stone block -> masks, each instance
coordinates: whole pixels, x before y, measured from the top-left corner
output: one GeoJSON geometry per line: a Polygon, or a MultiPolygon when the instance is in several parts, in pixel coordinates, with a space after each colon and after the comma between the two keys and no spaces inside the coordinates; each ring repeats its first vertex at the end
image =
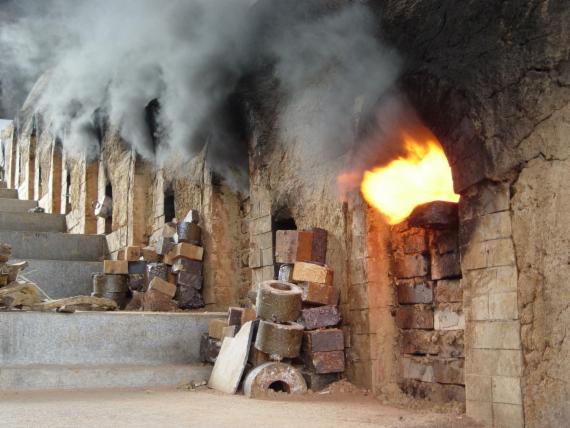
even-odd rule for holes
{"type": "Polygon", "coordinates": [[[188,287],[192,287],[197,290],[201,290],[203,285],[203,277],[201,274],[197,274],[183,271],[180,271],[177,276],[177,280],[176,284],[180,286],[188,287]]]}
{"type": "Polygon", "coordinates": [[[402,353],[407,354],[418,354],[422,355],[426,354],[430,354],[434,355],[439,353],[440,348],[439,343],[439,338],[436,332],[428,330],[404,330],[402,333],[402,342],[401,340],[402,348],[402,353]]]}
{"type": "Polygon", "coordinates": [[[312,352],[305,355],[305,363],[308,369],[313,370],[316,374],[339,373],[344,372],[345,368],[345,358],[344,351],[330,351],[326,352],[312,352]]]}
{"type": "Polygon", "coordinates": [[[260,217],[253,219],[249,222],[249,230],[252,235],[258,235],[272,231],[272,219],[270,215],[265,215],[267,216],[260,217]]]}
{"type": "Polygon", "coordinates": [[[497,428],[524,428],[524,423],[523,408],[521,405],[517,405],[497,403],[492,403],[493,419],[493,426],[497,428]]]}
{"type": "Polygon", "coordinates": [[[232,325],[224,327],[223,332],[223,338],[230,337],[235,337],[239,328],[239,326],[235,325],[232,325]]]}
{"type": "Polygon", "coordinates": [[[439,201],[435,201],[416,206],[409,216],[407,220],[410,226],[434,229],[454,229],[457,227],[459,219],[458,214],[458,204],[453,202],[439,201]]]}
{"type": "Polygon", "coordinates": [[[465,374],[466,400],[479,401],[492,402],[492,378],[489,376],[482,376],[475,374],[465,374]]]}
{"type": "Polygon", "coordinates": [[[310,330],[335,326],[339,324],[341,320],[341,315],[338,306],[322,306],[320,307],[303,309],[301,315],[300,323],[304,326],[306,330],[310,330]]]}
{"type": "Polygon", "coordinates": [[[143,310],[147,311],[158,312],[167,312],[174,311],[178,308],[169,296],[163,293],[156,290],[149,290],[144,293],[143,304],[143,310]]]}
{"type": "Polygon", "coordinates": [[[222,340],[224,336],[223,337],[224,332],[224,328],[228,326],[227,321],[228,320],[213,319],[209,321],[208,328],[208,333],[209,337],[219,340],[222,340]]]}
{"type": "Polygon", "coordinates": [[[157,276],[156,276],[150,281],[148,289],[149,291],[153,290],[162,293],[166,295],[171,299],[175,296],[176,292],[176,286],[164,280],[157,276]]]}
{"type": "Polygon", "coordinates": [[[252,269],[252,280],[254,284],[258,284],[262,282],[274,279],[275,273],[274,266],[265,266],[265,267],[254,269],[252,269]]]}
{"type": "Polygon", "coordinates": [[[399,253],[394,253],[394,275],[398,278],[405,278],[422,277],[427,275],[429,270],[426,256],[422,254],[413,254],[411,255],[399,253]]]}
{"type": "Polygon", "coordinates": [[[209,337],[208,333],[204,333],[201,337],[200,346],[200,360],[205,363],[209,363],[214,364],[217,357],[221,348],[221,341],[217,340],[213,338],[209,337]]]}
{"type": "Polygon", "coordinates": [[[330,268],[316,264],[304,262],[297,262],[294,264],[293,275],[293,281],[306,282],[313,282],[323,284],[332,285],[333,279],[333,272],[330,268]]]}
{"type": "Polygon", "coordinates": [[[410,306],[402,306],[398,308],[396,316],[396,323],[399,328],[404,329],[434,329],[434,313],[432,307],[425,305],[412,305],[410,306]]]}
{"type": "Polygon", "coordinates": [[[261,250],[261,266],[273,266],[274,263],[273,250],[272,248],[269,248],[261,250]]]}
{"type": "Polygon", "coordinates": [[[192,244],[184,243],[177,244],[169,251],[168,256],[174,261],[181,257],[186,258],[192,260],[201,261],[203,257],[203,248],[192,244]]]}
{"type": "Polygon", "coordinates": [[[279,230],[276,232],[275,251],[275,258],[277,263],[284,263],[291,264],[297,261],[305,261],[310,260],[312,249],[312,233],[293,230],[279,230]]]}
{"type": "Polygon", "coordinates": [[[171,270],[173,273],[177,273],[184,272],[191,273],[197,275],[201,275],[202,271],[203,263],[200,261],[192,260],[182,257],[175,260],[172,265],[171,270]]]}
{"type": "Polygon", "coordinates": [[[433,280],[437,280],[449,278],[454,278],[461,277],[461,267],[460,263],[459,252],[452,252],[440,255],[433,252],[431,259],[431,277],[433,280]]]}
{"type": "MultiPolygon", "coordinates": [[[[201,308],[205,306],[204,300],[200,291],[193,286],[178,285],[175,297],[178,303],[178,307],[182,309],[196,309],[201,308]]],[[[217,301],[222,301],[218,294],[216,294],[217,301]]],[[[222,290],[216,290],[217,293],[222,290]]]]}
{"type": "Polygon", "coordinates": [[[149,263],[153,262],[157,262],[159,261],[159,257],[154,247],[145,247],[141,249],[141,254],[144,260],[149,263]]]}
{"type": "Polygon", "coordinates": [[[147,263],[147,273],[146,275],[147,279],[147,283],[150,283],[154,277],[159,277],[167,282],[167,274],[169,269],[166,264],[162,263],[147,263]]]}
{"type": "Polygon", "coordinates": [[[421,358],[403,357],[401,360],[401,371],[403,379],[411,379],[418,380],[424,382],[434,382],[434,369],[430,360],[425,359],[421,358]]]}
{"type": "Polygon", "coordinates": [[[147,266],[147,262],[145,261],[129,261],[128,264],[128,271],[129,275],[138,274],[138,275],[142,275],[146,273],[147,266]]]}
{"type": "Polygon", "coordinates": [[[158,255],[162,255],[163,256],[167,254],[172,249],[175,244],[172,238],[170,237],[159,237],[155,243],[155,250],[158,255]]]}
{"type": "Polygon", "coordinates": [[[499,239],[486,242],[487,260],[486,267],[492,267],[515,265],[515,256],[513,243],[511,239],[507,238],[508,239],[499,239]]]}
{"type": "Polygon", "coordinates": [[[458,252],[459,249],[458,232],[457,230],[435,230],[431,231],[429,240],[432,251],[436,252],[441,255],[453,252],[458,252]]]}
{"type": "Polygon", "coordinates": [[[449,280],[441,280],[437,281],[435,288],[436,303],[459,303],[463,302],[463,291],[460,279],[451,279],[449,280]]]}
{"type": "Polygon", "coordinates": [[[107,274],[125,274],[125,275],[129,273],[128,261],[124,260],[104,260],[104,273],[107,274]]]}
{"type": "Polygon", "coordinates": [[[229,308],[228,309],[228,317],[227,322],[228,326],[240,326],[242,321],[242,317],[245,310],[244,308],[236,307],[231,307],[229,308]]]}
{"type": "Polygon", "coordinates": [[[483,375],[487,376],[491,376],[495,375],[516,377],[522,375],[522,354],[520,350],[479,349],[470,349],[470,358],[466,360],[466,373],[483,375]]]}
{"type": "Polygon", "coordinates": [[[509,292],[507,293],[491,293],[489,296],[489,318],[496,320],[511,320],[518,319],[518,305],[517,292],[509,292]]]}
{"type": "Polygon", "coordinates": [[[177,243],[183,243],[181,242],[197,245],[201,245],[202,236],[202,232],[201,228],[196,223],[184,222],[177,223],[177,243]]]}
{"type": "Polygon", "coordinates": [[[521,348],[520,339],[520,327],[518,321],[482,321],[480,322],[475,322],[473,326],[473,348],[480,349],[506,349],[517,350],[521,348]]]}
{"type": "Polygon", "coordinates": [[[124,256],[124,260],[131,261],[131,262],[135,261],[138,261],[141,256],[141,247],[139,246],[127,246],[125,249],[124,256]]]}
{"type": "Polygon", "coordinates": [[[250,244],[254,247],[260,249],[273,248],[273,236],[272,232],[268,232],[253,236],[252,235],[250,244]]]}
{"type": "Polygon", "coordinates": [[[465,358],[464,334],[464,330],[453,330],[451,331],[438,331],[439,339],[438,343],[440,348],[439,356],[443,358],[465,358]]]}
{"type": "Polygon", "coordinates": [[[310,282],[307,287],[307,291],[306,295],[303,300],[308,303],[314,304],[327,305],[337,305],[339,300],[339,290],[331,285],[320,284],[316,283],[310,282]]]}
{"type": "Polygon", "coordinates": [[[471,298],[470,306],[470,310],[469,312],[471,320],[489,320],[489,299],[488,295],[478,295],[480,296],[475,296],[471,298]]]}
{"type": "Polygon", "coordinates": [[[450,401],[465,402],[465,387],[460,385],[443,384],[424,382],[412,379],[405,379],[400,383],[400,387],[403,392],[416,398],[431,401],[431,402],[446,403],[450,401]]]}
{"type": "Polygon", "coordinates": [[[434,376],[435,382],[447,384],[464,384],[464,359],[444,359],[438,358],[434,360],[433,365],[434,376]]]}
{"type": "Polygon", "coordinates": [[[303,347],[305,352],[317,352],[340,351],[344,350],[344,340],[343,331],[340,329],[324,329],[320,330],[308,331],[304,332],[303,347]]]}
{"type": "Polygon", "coordinates": [[[396,282],[398,301],[401,304],[428,304],[433,302],[433,282],[419,279],[412,279],[410,280],[397,280],[396,282]]]}
{"type": "Polygon", "coordinates": [[[317,263],[322,264],[326,264],[326,258],[328,242],[328,233],[325,229],[319,228],[312,228],[311,231],[313,235],[312,246],[312,251],[311,260],[317,263]]]}
{"type": "Polygon", "coordinates": [[[447,304],[444,306],[438,306],[435,311],[434,318],[434,328],[437,330],[463,330],[465,327],[465,320],[461,304],[447,304]]]}
{"type": "Polygon", "coordinates": [[[467,400],[466,403],[466,412],[467,416],[471,417],[476,421],[482,423],[486,427],[493,427],[493,410],[491,402],[481,402],[477,401],[467,400]]]}
{"type": "Polygon", "coordinates": [[[520,377],[492,376],[492,395],[494,403],[517,404],[522,405],[521,382],[520,377]]]}
{"type": "Polygon", "coordinates": [[[510,187],[509,183],[495,183],[485,182],[476,186],[472,186],[469,191],[462,194],[459,204],[459,214],[462,220],[480,216],[491,213],[508,210],[510,205],[510,187]]]}
{"type": "Polygon", "coordinates": [[[395,227],[392,234],[393,248],[396,249],[405,254],[415,254],[427,252],[427,234],[425,229],[419,228],[412,228],[402,231],[398,231],[395,227]]]}
{"type": "MultiPolygon", "coordinates": [[[[262,250],[256,247],[254,248],[250,248],[249,253],[248,266],[251,268],[258,268],[262,266],[262,250]]],[[[271,248],[268,249],[271,250],[271,248]]]]}

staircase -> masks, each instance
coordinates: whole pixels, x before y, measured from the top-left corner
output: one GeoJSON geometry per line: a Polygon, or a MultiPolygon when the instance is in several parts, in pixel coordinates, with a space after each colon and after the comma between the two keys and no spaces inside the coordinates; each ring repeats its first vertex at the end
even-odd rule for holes
{"type": "MultiPolygon", "coordinates": [[[[202,333],[207,332],[209,319],[224,317],[222,313],[83,312],[70,314],[11,311],[0,313],[0,391],[9,391],[173,386],[183,382],[207,380],[212,367],[199,363],[199,346],[202,333]]],[[[28,261],[29,267],[22,273],[26,278],[36,283],[52,298],[91,294],[91,273],[102,271],[102,260],[107,252],[105,237],[101,235],[75,235],[66,233],[65,215],[29,213],[29,209],[37,207],[37,201],[18,200],[16,190],[0,188],[0,242],[12,245],[12,259],[28,261]]]]}
{"type": "Polygon", "coordinates": [[[12,259],[25,260],[30,264],[22,273],[24,277],[37,284],[50,298],[57,298],[91,294],[92,288],[91,274],[97,272],[101,272],[103,268],[101,261],[107,253],[106,242],[104,235],[90,235],[66,234],[65,216],[58,214],[30,213],[29,210],[38,206],[36,201],[21,200],[17,199],[17,191],[12,189],[0,189],[0,242],[12,245],[12,259]]]}

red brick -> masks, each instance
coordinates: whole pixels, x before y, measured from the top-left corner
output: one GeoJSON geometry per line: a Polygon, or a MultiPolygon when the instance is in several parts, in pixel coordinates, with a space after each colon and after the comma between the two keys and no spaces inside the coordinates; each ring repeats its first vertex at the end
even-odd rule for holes
{"type": "Polygon", "coordinates": [[[428,274],[428,265],[426,256],[422,254],[405,255],[407,254],[396,253],[394,256],[394,275],[398,278],[404,278],[423,277],[428,274]]]}
{"type": "Polygon", "coordinates": [[[334,305],[338,304],[339,296],[339,290],[333,286],[329,285],[314,283],[310,282],[308,284],[306,296],[303,300],[308,303],[326,305],[334,305]]]}

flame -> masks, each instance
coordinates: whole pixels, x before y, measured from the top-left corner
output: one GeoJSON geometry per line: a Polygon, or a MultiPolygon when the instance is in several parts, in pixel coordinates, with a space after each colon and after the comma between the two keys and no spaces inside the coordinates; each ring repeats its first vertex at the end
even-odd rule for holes
{"type": "Polygon", "coordinates": [[[443,149],[437,140],[433,137],[426,141],[420,142],[408,134],[403,134],[403,138],[406,155],[395,160],[383,167],[378,167],[364,172],[361,184],[361,191],[366,201],[386,216],[390,224],[395,224],[407,218],[417,205],[437,200],[457,202],[460,198],[454,191],[451,170],[443,149]]]}

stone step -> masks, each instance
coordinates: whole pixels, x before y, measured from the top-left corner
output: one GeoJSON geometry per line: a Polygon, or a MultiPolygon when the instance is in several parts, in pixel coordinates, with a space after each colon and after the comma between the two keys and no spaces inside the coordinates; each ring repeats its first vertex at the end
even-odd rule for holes
{"type": "Polygon", "coordinates": [[[26,259],[29,265],[21,274],[27,279],[35,283],[52,299],[82,295],[90,296],[92,290],[92,274],[103,271],[103,262],[56,260],[46,260],[26,259]]]}
{"type": "Polygon", "coordinates": [[[51,366],[161,365],[198,364],[200,337],[207,330],[210,319],[227,317],[225,313],[198,313],[182,312],[176,313],[140,312],[76,312],[72,314],[31,312],[0,312],[0,374],[5,367],[34,365],[51,366]]]}
{"type": "Polygon", "coordinates": [[[118,365],[96,366],[25,365],[0,367],[0,391],[21,391],[67,389],[97,389],[120,388],[140,388],[174,386],[182,383],[186,384],[192,381],[208,380],[212,369],[212,365],[194,364],[177,365],[118,365]]]}
{"type": "Polygon", "coordinates": [[[6,243],[12,245],[12,257],[24,260],[34,259],[41,260],[97,261],[103,259],[107,253],[107,246],[105,237],[102,235],[88,235],[47,232],[19,231],[12,231],[0,230],[0,242],[6,243]]]}
{"type": "Polygon", "coordinates": [[[15,189],[10,189],[0,188],[0,198],[13,199],[18,199],[18,191],[15,189]]]}
{"type": "Polygon", "coordinates": [[[35,208],[39,205],[37,201],[30,200],[8,199],[4,198],[0,198],[0,212],[24,213],[31,209],[35,208]]]}
{"type": "Polygon", "coordinates": [[[55,232],[64,232],[67,230],[65,216],[57,214],[33,213],[0,212],[0,230],[15,231],[55,232]]]}

